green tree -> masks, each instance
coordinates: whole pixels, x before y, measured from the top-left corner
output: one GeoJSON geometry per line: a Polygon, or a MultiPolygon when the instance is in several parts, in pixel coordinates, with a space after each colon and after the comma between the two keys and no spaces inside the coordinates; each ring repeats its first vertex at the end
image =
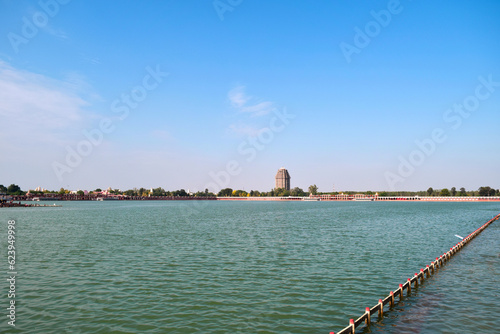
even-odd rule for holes
{"type": "Polygon", "coordinates": [[[7,189],[4,185],[0,185],[0,193],[6,194],[7,193],[7,189]]]}
{"type": "Polygon", "coordinates": [[[446,188],[442,189],[440,192],[440,196],[450,196],[450,193],[448,189],[446,188]]]}
{"type": "Polygon", "coordinates": [[[289,190],[282,188],[278,188],[274,190],[274,196],[279,197],[286,197],[290,196],[291,193],[290,190],[289,190]]]}
{"type": "Polygon", "coordinates": [[[318,187],[314,184],[315,185],[310,185],[308,189],[310,194],[315,195],[317,194],[318,187]]]}
{"type": "Polygon", "coordinates": [[[491,187],[480,187],[478,191],[479,191],[479,196],[490,196],[491,190],[492,190],[491,187]]]}
{"type": "Polygon", "coordinates": [[[462,196],[467,196],[466,189],[463,187],[461,187],[460,190],[459,195],[462,196]]]}
{"type": "Polygon", "coordinates": [[[232,196],[237,197],[247,197],[248,193],[246,191],[242,190],[235,190],[232,192],[232,196]]]}
{"type": "Polygon", "coordinates": [[[184,197],[189,196],[185,190],[183,189],[179,189],[181,190],[177,190],[173,192],[173,195],[176,196],[184,197]]]}
{"type": "Polygon", "coordinates": [[[451,196],[456,196],[457,192],[455,187],[452,187],[451,190],[451,196]]]}
{"type": "Polygon", "coordinates": [[[131,196],[136,196],[136,192],[133,190],[126,190],[124,193],[124,195],[131,196]]]}
{"type": "Polygon", "coordinates": [[[217,195],[217,196],[222,197],[228,197],[232,195],[233,190],[230,188],[225,188],[221,190],[220,190],[218,194],[217,195]]]}
{"type": "Polygon", "coordinates": [[[21,189],[18,185],[12,184],[10,185],[9,185],[7,189],[7,193],[11,195],[19,195],[21,191],[21,189]]]}
{"type": "Polygon", "coordinates": [[[301,197],[306,196],[306,193],[303,191],[304,190],[298,187],[293,188],[290,192],[290,195],[293,196],[301,197]]]}
{"type": "Polygon", "coordinates": [[[83,196],[84,195],[84,191],[82,190],[78,190],[77,193],[78,195],[83,196]]]}
{"type": "Polygon", "coordinates": [[[434,191],[432,187],[429,187],[427,191],[428,196],[432,196],[434,191]]]}
{"type": "Polygon", "coordinates": [[[194,195],[197,197],[213,197],[216,195],[214,194],[213,193],[208,191],[208,189],[204,189],[206,190],[204,192],[200,191],[199,191],[194,195]]]}
{"type": "Polygon", "coordinates": [[[165,196],[166,191],[161,187],[157,187],[159,188],[154,188],[153,191],[151,195],[154,196],[165,196]]]}

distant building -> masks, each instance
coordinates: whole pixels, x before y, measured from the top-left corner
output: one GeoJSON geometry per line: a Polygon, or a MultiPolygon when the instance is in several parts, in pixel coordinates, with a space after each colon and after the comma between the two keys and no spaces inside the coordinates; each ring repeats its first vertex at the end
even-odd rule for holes
{"type": "Polygon", "coordinates": [[[291,178],[289,173],[286,169],[282,167],[278,171],[275,177],[275,188],[282,188],[288,190],[290,190],[290,180],[291,178]]]}

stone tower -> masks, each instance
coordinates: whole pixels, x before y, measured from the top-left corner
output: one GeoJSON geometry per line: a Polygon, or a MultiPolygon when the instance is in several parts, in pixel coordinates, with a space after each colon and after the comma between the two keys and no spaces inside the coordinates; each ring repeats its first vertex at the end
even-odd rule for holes
{"type": "Polygon", "coordinates": [[[282,167],[278,171],[275,177],[275,188],[282,188],[288,190],[290,190],[290,181],[291,177],[286,169],[282,167]]]}

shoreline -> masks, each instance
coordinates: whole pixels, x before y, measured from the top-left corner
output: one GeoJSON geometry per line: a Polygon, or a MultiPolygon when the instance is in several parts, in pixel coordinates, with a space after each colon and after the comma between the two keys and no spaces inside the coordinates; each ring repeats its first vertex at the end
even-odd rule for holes
{"type": "Polygon", "coordinates": [[[90,197],[86,196],[78,197],[50,197],[33,199],[26,196],[13,196],[10,198],[0,198],[0,207],[56,207],[61,206],[54,204],[50,205],[42,204],[38,204],[38,202],[58,201],[149,201],[153,200],[158,201],[290,201],[317,202],[321,201],[336,202],[433,202],[500,202],[500,197],[475,197],[470,196],[464,197],[431,197],[409,196],[391,196],[387,197],[375,196],[345,195],[315,195],[308,197],[294,197],[290,196],[286,197],[204,197],[162,196],[140,197],[121,196],[99,197],[90,197]],[[34,202],[32,204],[25,202],[34,202]]]}
{"type": "Polygon", "coordinates": [[[51,205],[47,204],[36,204],[38,203],[33,204],[17,202],[0,202],[0,208],[4,208],[21,207],[62,207],[62,205],[58,205],[54,204],[51,205]]]}
{"type": "Polygon", "coordinates": [[[217,200],[234,201],[301,201],[312,202],[323,201],[336,202],[340,201],[345,202],[384,202],[389,201],[394,202],[394,201],[417,202],[500,202],[500,197],[423,197],[413,196],[409,197],[405,196],[392,197],[355,197],[351,196],[342,198],[329,195],[317,195],[319,196],[305,197],[218,197],[217,200]]]}

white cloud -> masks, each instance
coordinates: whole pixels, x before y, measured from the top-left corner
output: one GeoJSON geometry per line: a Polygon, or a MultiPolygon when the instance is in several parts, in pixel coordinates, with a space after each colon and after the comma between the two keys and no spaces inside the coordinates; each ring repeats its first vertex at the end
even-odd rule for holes
{"type": "Polygon", "coordinates": [[[38,141],[55,141],[56,134],[66,133],[76,125],[80,125],[85,115],[84,110],[89,104],[81,95],[82,82],[56,80],[36,73],[16,69],[0,60],[0,133],[9,141],[16,137],[29,137],[34,138],[38,141]]]}
{"type": "Polygon", "coordinates": [[[275,107],[273,102],[267,101],[262,101],[246,94],[244,86],[239,85],[232,89],[228,93],[228,98],[233,108],[237,110],[238,113],[248,115],[253,120],[247,119],[247,122],[241,121],[236,124],[229,125],[229,131],[239,136],[243,136],[254,137],[260,134],[263,129],[263,126],[258,126],[256,123],[262,122],[262,118],[258,121],[254,118],[266,115],[272,111],[275,107]]]}
{"type": "Polygon", "coordinates": [[[43,30],[51,35],[63,40],[68,40],[69,38],[68,34],[65,31],[58,29],[51,28],[50,26],[46,26],[43,30]]]}
{"type": "Polygon", "coordinates": [[[241,110],[242,112],[246,112],[251,114],[255,116],[259,116],[268,114],[274,107],[272,102],[262,102],[255,105],[243,107],[241,110]]]}
{"type": "Polygon", "coordinates": [[[249,114],[253,116],[260,116],[265,115],[272,111],[274,107],[273,103],[269,101],[259,101],[255,98],[246,94],[244,86],[237,86],[229,91],[228,98],[232,106],[240,112],[249,114]]]}
{"type": "Polygon", "coordinates": [[[243,86],[238,86],[229,91],[228,96],[229,99],[233,107],[237,108],[241,108],[248,102],[251,97],[247,96],[245,93],[245,87],[243,86]]]}

